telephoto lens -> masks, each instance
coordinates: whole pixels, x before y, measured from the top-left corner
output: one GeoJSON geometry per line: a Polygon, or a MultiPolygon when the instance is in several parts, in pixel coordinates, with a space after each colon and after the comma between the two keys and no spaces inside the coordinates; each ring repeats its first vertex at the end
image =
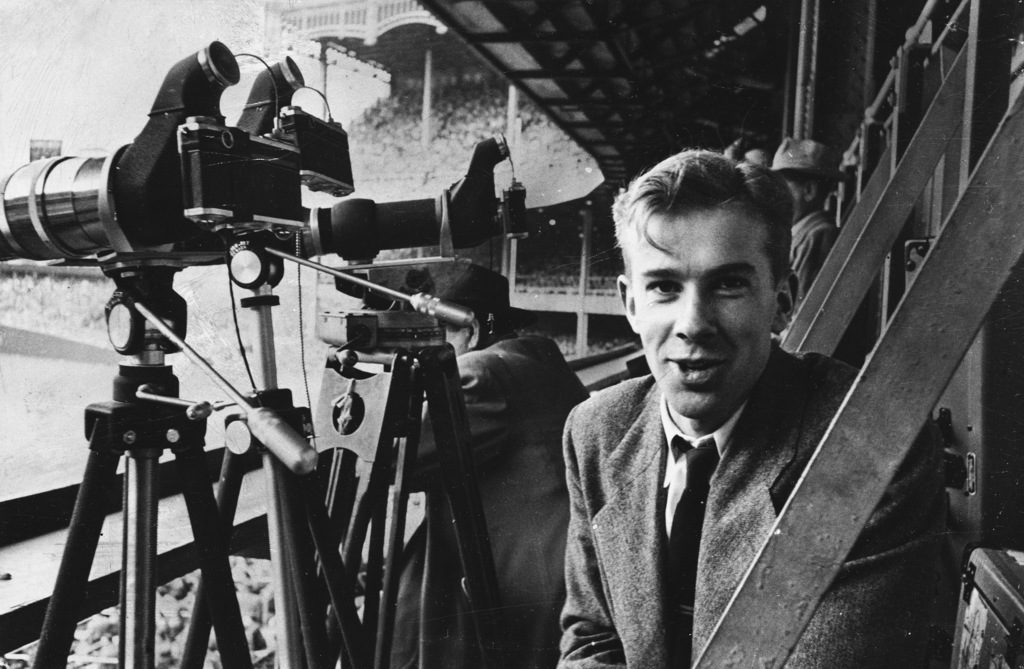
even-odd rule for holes
{"type": "Polygon", "coordinates": [[[85,257],[110,246],[107,232],[101,219],[101,212],[110,210],[109,195],[105,187],[110,158],[57,157],[30,163],[19,168],[0,184],[0,260],[19,258],[38,260],[85,257]]]}

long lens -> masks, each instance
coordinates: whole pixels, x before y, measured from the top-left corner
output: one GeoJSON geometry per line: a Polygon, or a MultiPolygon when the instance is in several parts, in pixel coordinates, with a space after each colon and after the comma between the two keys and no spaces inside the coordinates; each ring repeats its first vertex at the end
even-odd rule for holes
{"type": "Polygon", "coordinates": [[[107,184],[107,164],[112,158],[57,157],[33,162],[19,168],[0,184],[0,260],[19,258],[38,260],[84,257],[110,246],[103,218],[104,212],[110,212],[107,184]]]}
{"type": "Polygon", "coordinates": [[[23,165],[0,183],[0,261],[15,258],[44,260],[85,257],[105,250],[162,252],[171,250],[172,244],[195,237],[202,232],[182,215],[181,164],[177,142],[178,128],[191,116],[220,116],[220,95],[225,88],[239,81],[237,62],[228,48],[219,42],[212,42],[208,47],[178,62],[168,72],[153,104],[147,124],[132,143],[106,158],[55,157],[23,165]]]}

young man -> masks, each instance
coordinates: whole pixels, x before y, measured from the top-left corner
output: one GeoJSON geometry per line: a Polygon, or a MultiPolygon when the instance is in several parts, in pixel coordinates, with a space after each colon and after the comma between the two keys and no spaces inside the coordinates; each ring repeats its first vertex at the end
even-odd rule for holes
{"type": "MultiPolygon", "coordinates": [[[[652,375],[623,383],[593,397],[570,414],[564,440],[571,513],[566,558],[567,600],[562,615],[561,667],[684,667],[699,653],[763,542],[853,380],[855,370],[820,355],[790,356],[772,343],[772,335],[785,327],[794,302],[788,262],[791,205],[785,183],[769,170],[704,151],[687,151],[667,159],[633,182],[614,205],[616,232],[626,265],[618,284],[628,320],[641,339],[652,375]]],[[[786,667],[907,667],[924,656],[933,558],[945,511],[938,451],[928,439],[919,439],[820,606],[786,667]]]]}
{"type": "Polygon", "coordinates": [[[792,239],[790,254],[790,266],[797,278],[796,304],[800,303],[819,272],[833,245],[838,234],[838,229],[835,224],[824,212],[825,202],[833,185],[840,176],[838,155],[829,147],[813,140],[785,138],[778,148],[772,162],[772,170],[781,174],[785,179],[793,200],[792,239]]]}
{"type": "MultiPolygon", "coordinates": [[[[554,666],[558,656],[558,619],[565,593],[563,574],[565,542],[569,511],[560,443],[563,426],[570,409],[588,396],[553,341],[539,336],[517,336],[516,329],[534,319],[532,313],[510,307],[508,279],[481,266],[472,265],[438,296],[474,310],[475,319],[467,328],[447,327],[446,337],[457,355],[480,494],[498,579],[503,637],[494,641],[506,668],[537,669],[554,666]]],[[[430,669],[485,666],[478,650],[461,583],[462,573],[450,514],[437,469],[436,451],[430,426],[425,424],[415,473],[426,493],[426,516],[404,553],[391,667],[430,669]]]]}

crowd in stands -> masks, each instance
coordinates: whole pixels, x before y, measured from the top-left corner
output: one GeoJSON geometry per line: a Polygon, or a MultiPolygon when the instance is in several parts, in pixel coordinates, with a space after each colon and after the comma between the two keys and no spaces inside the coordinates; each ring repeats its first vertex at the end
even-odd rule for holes
{"type": "MultiPolygon", "coordinates": [[[[424,144],[422,134],[423,81],[397,82],[391,95],[379,101],[347,127],[357,196],[387,201],[436,196],[443,189],[464,175],[474,147],[478,142],[498,134],[505,135],[511,146],[516,178],[531,189],[551,181],[553,171],[561,179],[575,179],[590,161],[590,157],[528,100],[520,99],[518,113],[521,125],[517,144],[507,127],[508,87],[491,77],[472,76],[459,79],[446,78],[433,87],[429,139],[424,144]]],[[[498,188],[507,187],[511,174],[506,163],[496,169],[498,188]]]]}
{"type": "Polygon", "coordinates": [[[422,86],[408,85],[396,88],[392,95],[377,102],[348,128],[354,175],[357,195],[381,201],[391,201],[434,196],[464,174],[476,142],[505,131],[505,92],[492,82],[472,81],[437,88],[433,97],[430,141],[424,145],[421,135],[422,86]]]}
{"type": "Polygon", "coordinates": [[[113,290],[113,283],[97,272],[95,279],[66,277],[41,274],[15,272],[0,274],[0,323],[7,326],[73,339],[80,342],[101,346],[108,346],[104,317],[104,307],[113,290]]]}
{"type": "MultiPolygon", "coordinates": [[[[540,211],[532,215],[541,219],[537,232],[519,242],[517,269],[517,287],[564,292],[575,292],[579,285],[583,223],[583,217],[579,210],[560,208],[555,212],[540,211]]],[[[621,271],[621,255],[616,247],[610,217],[602,218],[602,203],[581,203],[581,207],[588,207],[596,220],[591,227],[590,250],[588,258],[588,292],[607,292],[615,290],[616,278],[621,271]]]]}

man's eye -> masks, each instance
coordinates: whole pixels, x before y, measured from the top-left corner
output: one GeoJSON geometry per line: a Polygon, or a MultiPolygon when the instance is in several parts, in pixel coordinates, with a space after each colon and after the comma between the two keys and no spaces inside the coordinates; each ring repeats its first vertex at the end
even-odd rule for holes
{"type": "Polygon", "coordinates": [[[714,287],[717,290],[728,292],[735,292],[743,290],[749,286],[749,282],[746,278],[738,276],[731,277],[727,276],[719,279],[715,282],[714,287]]]}
{"type": "Polygon", "coordinates": [[[656,281],[648,284],[647,291],[659,295],[669,295],[678,293],[681,289],[679,283],[667,280],[660,281],[656,281]]]}

